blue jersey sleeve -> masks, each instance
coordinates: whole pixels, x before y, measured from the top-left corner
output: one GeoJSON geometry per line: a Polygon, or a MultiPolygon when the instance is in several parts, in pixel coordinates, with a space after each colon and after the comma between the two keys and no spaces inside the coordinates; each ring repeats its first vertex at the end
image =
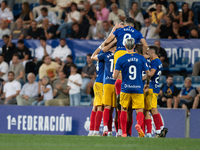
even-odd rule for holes
{"type": "Polygon", "coordinates": [[[147,62],[143,56],[142,60],[143,60],[142,70],[144,71],[149,70],[149,68],[147,64],[147,62]]]}
{"type": "Polygon", "coordinates": [[[121,71],[122,69],[120,61],[120,59],[117,59],[116,65],[115,66],[115,70],[117,70],[121,71]]]}
{"type": "Polygon", "coordinates": [[[102,53],[98,54],[97,58],[100,60],[104,60],[104,59],[106,55],[105,53],[102,53]]]}
{"type": "Polygon", "coordinates": [[[119,29],[118,31],[118,29],[113,32],[113,33],[115,36],[115,38],[118,34],[119,29]]]}
{"type": "Polygon", "coordinates": [[[151,69],[153,69],[157,70],[157,68],[158,66],[156,61],[154,59],[151,63],[151,69]]]}
{"type": "Polygon", "coordinates": [[[142,34],[141,33],[140,31],[139,33],[138,39],[139,41],[143,38],[144,38],[142,34]]]}

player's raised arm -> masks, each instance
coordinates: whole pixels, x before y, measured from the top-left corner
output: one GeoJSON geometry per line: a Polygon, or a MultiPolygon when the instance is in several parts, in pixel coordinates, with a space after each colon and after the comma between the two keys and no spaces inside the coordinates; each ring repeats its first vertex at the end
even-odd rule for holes
{"type": "Polygon", "coordinates": [[[117,39],[115,37],[114,40],[107,45],[103,47],[105,48],[102,49],[104,53],[110,50],[110,48],[114,46],[117,42],[117,39]]]}
{"type": "Polygon", "coordinates": [[[146,41],[143,37],[140,41],[142,43],[143,47],[143,54],[144,56],[147,52],[147,50],[148,46],[146,41]]]}
{"type": "Polygon", "coordinates": [[[98,61],[98,57],[97,57],[100,51],[101,51],[101,47],[98,47],[94,52],[91,57],[92,60],[98,61]]]}

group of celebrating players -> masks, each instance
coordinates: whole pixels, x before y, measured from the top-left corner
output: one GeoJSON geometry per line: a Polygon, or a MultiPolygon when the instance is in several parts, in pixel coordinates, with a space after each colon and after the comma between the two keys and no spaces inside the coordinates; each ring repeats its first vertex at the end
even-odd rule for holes
{"type": "Polygon", "coordinates": [[[132,112],[135,108],[137,114],[136,119],[137,123],[135,126],[139,137],[152,137],[152,123],[150,113],[152,114],[156,129],[154,137],[165,137],[168,131],[168,129],[164,127],[161,117],[157,109],[157,97],[160,90],[158,86],[159,82],[159,78],[162,72],[162,64],[158,56],[158,47],[154,45],[147,46],[147,44],[141,33],[134,28],[134,20],[130,17],[125,19],[124,24],[116,24],[108,38],[101,44],[93,54],[91,58],[97,61],[96,70],[96,80],[94,84],[94,92],[95,96],[93,109],[90,118],[90,130],[88,136],[100,136],[99,130],[102,118],[103,117],[103,136],[112,136],[112,125],[113,119],[112,115],[115,107],[115,118],[114,120],[116,132],[116,136],[128,137],[132,135],[132,127],[133,121],[132,112]]]}

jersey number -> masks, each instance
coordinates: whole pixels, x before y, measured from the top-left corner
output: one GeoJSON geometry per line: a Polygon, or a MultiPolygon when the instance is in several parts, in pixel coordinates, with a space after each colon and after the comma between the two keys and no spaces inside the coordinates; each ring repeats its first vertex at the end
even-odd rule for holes
{"type": "Polygon", "coordinates": [[[160,71],[156,74],[159,76],[155,79],[155,83],[158,84],[160,82],[158,81],[162,72],[160,71]]]}
{"type": "Polygon", "coordinates": [[[126,33],[123,38],[123,44],[125,47],[125,43],[127,38],[131,38],[131,34],[126,33]]]}
{"type": "Polygon", "coordinates": [[[99,71],[99,61],[97,61],[96,66],[96,71],[99,71]]]}
{"type": "Polygon", "coordinates": [[[130,75],[129,76],[130,80],[135,80],[136,78],[136,67],[133,65],[129,67],[129,73],[130,75]]]}
{"type": "Polygon", "coordinates": [[[112,59],[108,60],[111,62],[110,71],[110,72],[114,72],[113,71],[114,60],[112,59]]]}

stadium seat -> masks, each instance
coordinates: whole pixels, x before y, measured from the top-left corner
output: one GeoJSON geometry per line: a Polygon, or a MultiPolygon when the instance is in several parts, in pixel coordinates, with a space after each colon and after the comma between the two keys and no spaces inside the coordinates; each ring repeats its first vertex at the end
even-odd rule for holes
{"type": "Polygon", "coordinates": [[[154,3],[147,1],[145,2],[143,2],[142,5],[142,9],[147,10],[148,7],[152,4],[154,3]]]}
{"type": "Polygon", "coordinates": [[[183,2],[184,3],[186,2],[182,1],[176,1],[177,7],[178,7],[178,11],[181,11],[182,9],[183,2]]]}
{"type": "Polygon", "coordinates": [[[78,68],[81,68],[85,66],[86,64],[86,56],[76,56],[75,61],[74,61],[78,68]]]}
{"type": "Polygon", "coordinates": [[[178,61],[177,59],[175,67],[173,67],[169,68],[169,71],[172,72],[177,72],[182,70],[186,70],[189,64],[189,58],[187,57],[181,57],[183,58],[178,58],[178,61]]]}
{"type": "Polygon", "coordinates": [[[13,15],[16,16],[20,14],[22,10],[22,6],[21,8],[22,4],[20,3],[15,3],[14,6],[13,11],[13,15]]]}
{"type": "Polygon", "coordinates": [[[182,67],[185,68],[187,68],[189,64],[189,58],[188,57],[185,57],[181,58],[182,67]]]}
{"type": "Polygon", "coordinates": [[[80,105],[83,106],[91,106],[92,102],[92,99],[90,94],[81,94],[81,98],[80,105]]]}
{"type": "Polygon", "coordinates": [[[173,82],[176,86],[176,87],[180,89],[181,88],[183,87],[184,83],[184,77],[182,76],[173,76],[173,82]]]}
{"type": "Polygon", "coordinates": [[[192,81],[192,86],[195,88],[200,87],[200,76],[193,76],[191,77],[192,81]]]}
{"type": "Polygon", "coordinates": [[[166,83],[166,76],[161,75],[159,81],[159,87],[162,87],[163,84],[166,83]]]}
{"type": "Polygon", "coordinates": [[[195,59],[195,63],[196,62],[200,61],[200,57],[196,57],[195,59]]]}
{"type": "Polygon", "coordinates": [[[39,6],[41,4],[37,3],[31,3],[30,5],[30,9],[33,10],[33,8],[39,6]]]}

